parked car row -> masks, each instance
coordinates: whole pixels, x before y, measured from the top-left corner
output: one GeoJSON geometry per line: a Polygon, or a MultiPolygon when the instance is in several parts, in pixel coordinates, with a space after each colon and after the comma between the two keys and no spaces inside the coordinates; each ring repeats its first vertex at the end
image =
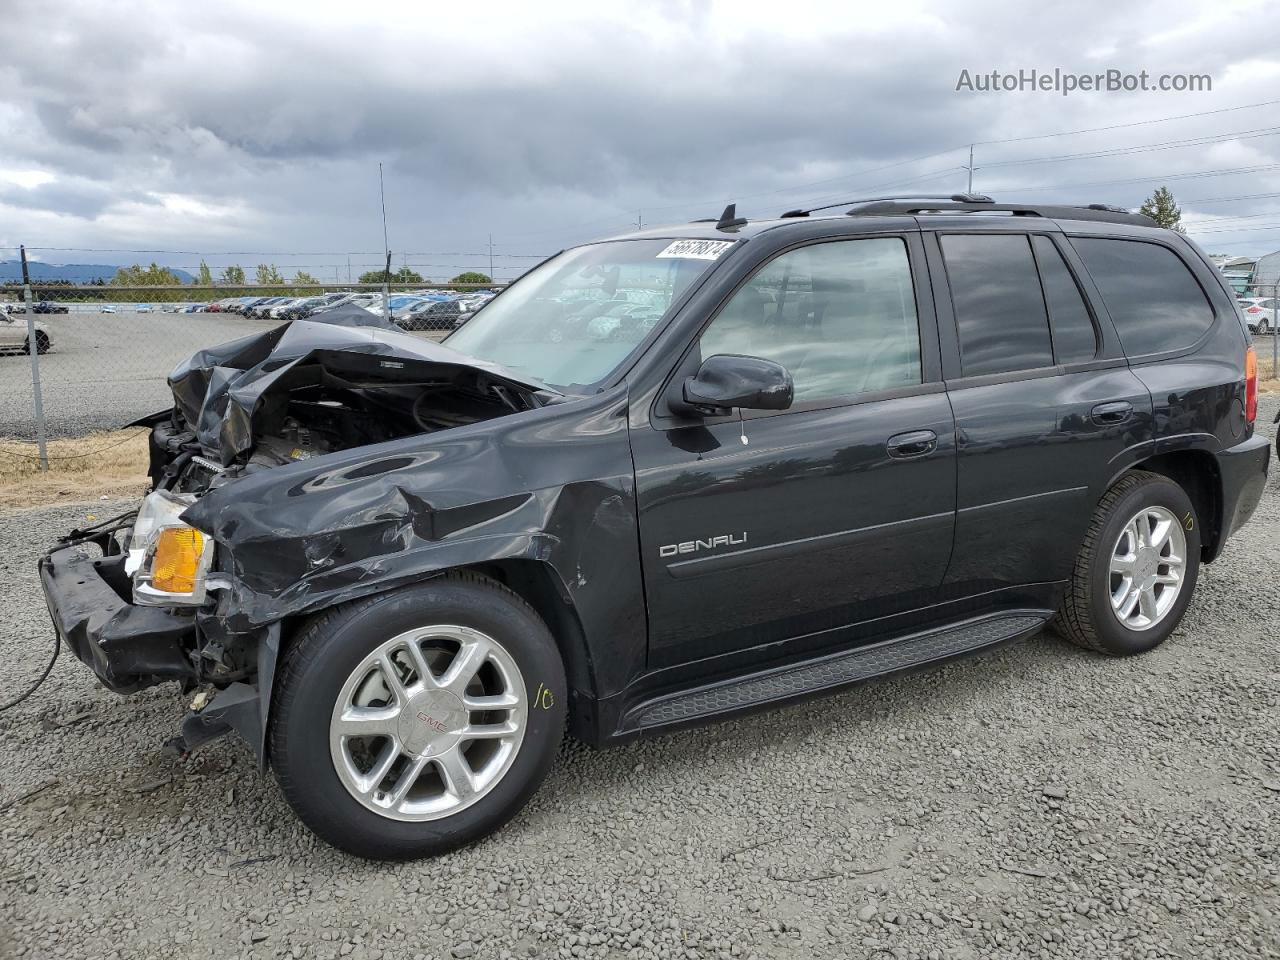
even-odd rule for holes
{"type": "MultiPolygon", "coordinates": [[[[438,291],[393,297],[389,305],[393,321],[403,329],[410,331],[452,330],[462,326],[482,307],[496,295],[492,290],[460,292],[438,291]]],[[[381,310],[380,297],[378,302],[367,308],[377,312],[381,310]]]]}
{"type": "MultiPolygon", "coordinates": [[[[403,329],[410,331],[452,330],[462,325],[496,294],[491,290],[461,292],[443,290],[426,290],[391,294],[386,302],[386,308],[394,322],[403,329]]],[[[209,312],[229,312],[256,319],[285,321],[299,319],[341,306],[359,307],[380,316],[384,311],[383,294],[375,292],[335,292],[311,297],[246,297],[230,298],[207,305],[202,309],[209,312]]]]}
{"type": "MultiPolygon", "coordinates": [[[[66,305],[53,301],[37,301],[32,308],[32,314],[65,314],[70,311],[66,305]]],[[[4,311],[9,314],[26,314],[26,303],[4,304],[4,311]]]]}
{"type": "MultiPolygon", "coordinates": [[[[307,317],[319,312],[346,305],[359,307],[378,315],[384,313],[383,294],[376,292],[341,291],[311,296],[245,296],[229,297],[206,303],[123,304],[102,303],[97,306],[100,314],[114,314],[122,310],[140,313],[232,313],[253,319],[290,321],[307,317]]],[[[461,292],[446,290],[422,290],[390,294],[386,307],[393,321],[405,331],[450,331],[461,326],[496,295],[494,291],[486,290],[461,292]]],[[[68,313],[68,305],[50,301],[40,301],[32,307],[35,314],[68,313]]],[[[25,314],[26,304],[3,304],[4,314],[25,314]]]]}

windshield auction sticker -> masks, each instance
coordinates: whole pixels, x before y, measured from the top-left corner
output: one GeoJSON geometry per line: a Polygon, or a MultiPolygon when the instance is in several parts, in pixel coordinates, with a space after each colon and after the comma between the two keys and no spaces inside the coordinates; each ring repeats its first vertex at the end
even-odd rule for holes
{"type": "Polygon", "coordinates": [[[657,258],[675,258],[709,260],[716,260],[732,245],[734,241],[685,239],[674,241],[667,247],[657,254],[657,258]]]}

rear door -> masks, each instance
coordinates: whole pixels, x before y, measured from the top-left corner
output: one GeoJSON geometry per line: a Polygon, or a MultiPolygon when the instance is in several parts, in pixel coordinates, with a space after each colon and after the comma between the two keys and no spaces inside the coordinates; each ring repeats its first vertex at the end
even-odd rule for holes
{"type": "Polygon", "coordinates": [[[795,379],[795,402],[791,409],[682,420],[658,414],[632,432],[644,573],[650,620],[650,666],[659,668],[769,646],[768,657],[853,642],[847,627],[932,603],[950,554],[955,500],[955,468],[952,418],[937,365],[937,344],[919,234],[821,240],[784,250],[760,264],[704,325],[670,376],[678,383],[708,355],[733,354],[763,357],[783,364],[795,379]]]}
{"type": "MultiPolygon", "coordinates": [[[[1094,505],[1123,450],[1151,444],[1151,399],[1145,385],[1130,371],[1113,329],[1090,309],[1081,287],[1089,281],[1073,250],[1056,230],[1032,233],[996,227],[940,230],[929,238],[948,392],[956,418],[958,483],[955,550],[945,578],[949,588],[968,595],[1050,583],[1067,577],[1094,505]]],[[[1012,590],[1005,599],[1017,605],[1048,596],[1048,589],[1012,590]]]]}

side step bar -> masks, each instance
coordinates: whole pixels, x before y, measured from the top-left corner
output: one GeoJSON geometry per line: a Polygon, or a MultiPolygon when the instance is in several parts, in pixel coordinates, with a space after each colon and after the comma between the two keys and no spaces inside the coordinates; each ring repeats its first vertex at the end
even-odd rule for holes
{"type": "Polygon", "coordinates": [[[1052,615],[1044,611],[1020,611],[983,618],[878,643],[869,646],[657,698],[638,704],[624,715],[619,734],[693,722],[821,692],[871,678],[921,666],[1006,643],[1029,635],[1041,629],[1052,615]]]}

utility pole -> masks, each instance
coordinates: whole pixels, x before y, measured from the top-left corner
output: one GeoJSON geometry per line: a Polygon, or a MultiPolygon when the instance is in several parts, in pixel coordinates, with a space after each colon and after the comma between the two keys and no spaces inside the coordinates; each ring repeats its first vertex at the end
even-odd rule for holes
{"type": "Polygon", "coordinates": [[[31,362],[34,409],[36,424],[39,464],[40,470],[45,473],[49,469],[38,355],[38,333],[35,323],[35,304],[31,290],[25,245],[20,245],[20,251],[24,301],[26,305],[27,344],[31,362]]]}
{"type": "Polygon", "coordinates": [[[379,162],[380,193],[384,234],[384,247],[386,254],[383,282],[383,293],[382,312],[384,320],[389,326],[391,323],[391,313],[389,305],[390,293],[389,289],[391,256],[388,237],[385,204],[385,193],[383,177],[383,164],[379,162]]]}
{"type": "Polygon", "coordinates": [[[967,192],[972,194],[973,190],[974,152],[974,146],[972,143],[969,148],[969,160],[967,168],[968,174],[968,179],[967,192]]]}
{"type": "Polygon", "coordinates": [[[489,267],[489,278],[492,283],[494,276],[494,270],[493,261],[494,257],[493,248],[493,238],[490,232],[488,239],[489,267]]]}
{"type": "Polygon", "coordinates": [[[643,230],[643,215],[642,211],[638,211],[637,228],[639,230],[643,230]]]}

